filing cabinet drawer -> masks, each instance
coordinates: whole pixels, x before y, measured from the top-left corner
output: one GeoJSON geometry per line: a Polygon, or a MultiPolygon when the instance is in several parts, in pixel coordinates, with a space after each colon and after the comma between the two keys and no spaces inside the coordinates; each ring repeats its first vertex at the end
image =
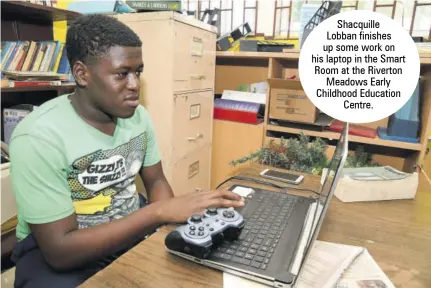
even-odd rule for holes
{"type": "Polygon", "coordinates": [[[176,22],[175,26],[174,41],[175,45],[174,54],[174,67],[173,71],[174,83],[174,91],[188,91],[198,89],[210,89],[214,86],[215,68],[215,51],[216,43],[215,34],[192,26],[176,22]]]}
{"type": "Polygon", "coordinates": [[[185,156],[175,163],[172,168],[172,187],[175,195],[183,195],[189,193],[195,192],[200,189],[203,190],[210,190],[210,176],[211,144],[209,144],[185,156]]]}
{"type": "Polygon", "coordinates": [[[203,91],[201,92],[197,92],[175,95],[174,105],[173,122],[172,153],[173,161],[177,160],[181,157],[211,142],[212,136],[213,101],[213,91],[203,91]]]}

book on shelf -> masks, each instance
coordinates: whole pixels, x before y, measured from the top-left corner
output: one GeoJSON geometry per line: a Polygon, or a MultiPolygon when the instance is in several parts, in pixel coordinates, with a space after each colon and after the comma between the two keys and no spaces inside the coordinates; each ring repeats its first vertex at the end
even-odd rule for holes
{"type": "Polygon", "coordinates": [[[1,41],[1,63],[2,79],[6,78],[10,80],[16,80],[21,81],[25,80],[38,81],[50,81],[57,80],[70,82],[74,81],[68,60],[64,43],[57,41],[1,41]]]}
{"type": "Polygon", "coordinates": [[[68,86],[72,87],[76,83],[72,82],[65,82],[57,80],[49,81],[42,81],[44,80],[36,81],[13,81],[5,79],[2,79],[1,83],[1,87],[4,88],[28,87],[38,87],[59,86],[68,86]]]}

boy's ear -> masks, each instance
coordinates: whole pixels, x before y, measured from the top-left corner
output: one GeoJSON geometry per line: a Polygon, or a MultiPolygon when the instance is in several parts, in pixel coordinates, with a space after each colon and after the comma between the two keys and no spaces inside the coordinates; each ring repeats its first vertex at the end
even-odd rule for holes
{"type": "Polygon", "coordinates": [[[72,71],[73,75],[75,79],[76,84],[80,87],[87,87],[90,79],[90,76],[87,65],[81,61],[78,61],[74,63],[72,71]]]}

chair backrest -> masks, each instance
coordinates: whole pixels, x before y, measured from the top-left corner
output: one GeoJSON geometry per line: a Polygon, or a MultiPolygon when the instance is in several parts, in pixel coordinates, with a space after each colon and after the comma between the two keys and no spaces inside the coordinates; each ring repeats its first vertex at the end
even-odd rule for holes
{"type": "Polygon", "coordinates": [[[2,163],[1,166],[1,230],[2,234],[1,241],[1,250],[2,259],[6,256],[10,255],[14,246],[16,242],[15,231],[17,220],[16,216],[17,214],[17,207],[14,195],[12,191],[12,187],[10,179],[10,173],[9,169],[10,163],[2,163]]]}
{"type": "Polygon", "coordinates": [[[12,219],[16,216],[17,212],[16,203],[15,198],[12,191],[12,187],[10,177],[9,167],[10,163],[2,163],[1,166],[1,218],[2,232],[3,230],[3,225],[8,221],[12,219]]]}

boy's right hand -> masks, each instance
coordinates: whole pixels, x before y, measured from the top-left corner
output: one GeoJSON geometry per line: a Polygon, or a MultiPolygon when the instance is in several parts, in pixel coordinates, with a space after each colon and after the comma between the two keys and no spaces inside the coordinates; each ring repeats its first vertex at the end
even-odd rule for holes
{"type": "Polygon", "coordinates": [[[188,218],[194,214],[203,214],[205,209],[212,207],[221,207],[225,208],[232,207],[236,208],[244,206],[244,199],[239,195],[228,190],[217,190],[213,191],[192,193],[180,196],[161,201],[160,206],[159,215],[164,223],[177,223],[186,222],[188,218]]]}

